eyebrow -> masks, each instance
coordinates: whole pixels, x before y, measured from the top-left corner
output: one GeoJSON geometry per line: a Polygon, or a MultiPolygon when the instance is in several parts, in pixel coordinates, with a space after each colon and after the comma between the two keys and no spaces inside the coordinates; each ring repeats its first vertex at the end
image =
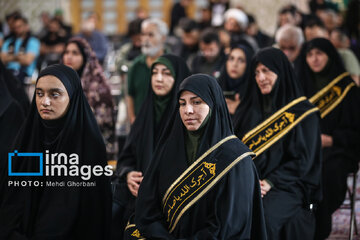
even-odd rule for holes
{"type": "MultiPolygon", "coordinates": [[[[51,88],[47,91],[54,92],[64,92],[62,89],[58,88],[51,88]]],[[[36,90],[39,90],[44,91],[42,88],[36,88],[36,90]]]]}

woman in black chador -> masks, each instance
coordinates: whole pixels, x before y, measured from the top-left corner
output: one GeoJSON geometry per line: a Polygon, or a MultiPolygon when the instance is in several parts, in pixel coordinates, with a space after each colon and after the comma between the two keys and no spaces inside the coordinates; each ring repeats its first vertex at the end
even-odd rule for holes
{"type": "Polygon", "coordinates": [[[117,170],[116,189],[114,194],[113,211],[113,238],[115,239],[117,235],[121,235],[116,239],[122,237],[124,228],[130,216],[134,212],[135,202],[139,186],[141,182],[146,169],[150,165],[154,150],[165,128],[172,120],[171,118],[176,110],[176,105],[177,101],[176,94],[182,81],[191,74],[184,60],[174,55],[166,54],[157,59],[152,65],[149,91],[146,99],[132,127],[123,150],[120,156],[117,166],[117,170]]]}
{"type": "Polygon", "coordinates": [[[64,65],[56,64],[48,67],[40,72],[36,85],[35,93],[29,113],[16,139],[12,150],[14,154],[11,167],[12,173],[41,173],[38,157],[30,157],[16,158],[17,154],[24,153],[43,153],[43,173],[38,176],[8,176],[8,181],[24,181],[29,182],[40,181],[39,185],[16,186],[9,184],[5,189],[3,202],[0,208],[0,239],[109,239],[111,212],[111,191],[109,177],[111,170],[106,167],[106,153],[105,146],[94,116],[83,92],[79,77],[75,71],[64,65]],[[55,170],[54,174],[46,169],[60,163],[65,167],[59,171],[55,170]],[[63,156],[54,157],[54,162],[47,160],[47,156],[54,156],[56,153],[63,156]],[[90,186],[71,186],[67,185],[83,185],[88,182],[94,183],[90,186]],[[55,182],[60,185],[54,186],[55,182]]]}
{"type": "Polygon", "coordinates": [[[220,87],[214,78],[203,74],[196,74],[185,79],[181,84],[178,93],[178,104],[173,123],[166,130],[153,156],[153,162],[149,167],[140,186],[135,213],[135,225],[128,224],[126,231],[132,238],[162,239],[266,239],[262,205],[257,174],[251,158],[253,154],[233,133],[231,119],[220,87]]]}
{"type": "Polygon", "coordinates": [[[224,92],[227,104],[230,114],[234,114],[236,110],[244,96],[246,91],[250,73],[250,64],[253,53],[251,49],[245,45],[241,44],[233,44],[232,46],[226,62],[221,72],[221,74],[218,80],[219,84],[224,92]]]}
{"type": "Polygon", "coordinates": [[[321,166],[321,147],[318,110],[304,97],[300,86],[296,81],[293,69],[287,58],[279,49],[271,48],[265,48],[257,53],[254,57],[251,64],[251,74],[246,95],[240,109],[235,117],[235,132],[250,149],[256,153],[255,164],[259,173],[268,239],[312,239],[314,234],[314,218],[309,208],[321,199],[320,188],[321,166]]]}
{"type": "Polygon", "coordinates": [[[357,171],[359,158],[359,124],[360,120],[359,115],[359,91],[356,87],[350,75],[346,72],[341,59],[334,46],[326,39],[320,38],[316,38],[305,44],[302,51],[301,67],[299,73],[299,82],[303,83],[305,94],[313,104],[319,107],[322,119],[320,120],[323,158],[322,171],[323,199],[316,212],[317,222],[317,232],[316,239],[323,239],[327,238],[331,231],[331,215],[342,203],[345,197],[347,186],[347,176],[350,172],[357,171]]]}

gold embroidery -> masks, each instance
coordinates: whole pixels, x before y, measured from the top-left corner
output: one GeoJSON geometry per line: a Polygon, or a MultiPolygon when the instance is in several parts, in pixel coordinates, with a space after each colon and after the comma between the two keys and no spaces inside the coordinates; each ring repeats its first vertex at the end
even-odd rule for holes
{"type": "MultiPolygon", "coordinates": [[[[182,182],[185,183],[179,190],[180,185],[172,191],[172,200],[171,204],[167,204],[168,200],[166,203],[168,208],[167,213],[167,222],[171,224],[173,220],[174,216],[183,203],[199,190],[211,180],[211,179],[215,177],[216,173],[216,164],[214,163],[203,162],[186,177],[182,182]],[[190,185],[185,182],[191,178],[191,183],[190,185]]],[[[166,204],[165,207],[166,209],[166,204]]]]}
{"type": "Polygon", "coordinates": [[[267,126],[266,127],[263,131],[265,133],[256,135],[257,138],[253,137],[254,138],[243,139],[244,143],[247,144],[248,140],[252,139],[251,143],[249,144],[249,148],[254,151],[256,151],[256,147],[260,145],[260,147],[276,134],[280,132],[284,129],[288,127],[294,122],[295,118],[295,113],[285,112],[275,119],[276,122],[273,122],[267,126]]]}
{"type": "Polygon", "coordinates": [[[137,229],[130,235],[138,238],[142,237],[141,236],[140,233],[138,229],[137,229]]]}

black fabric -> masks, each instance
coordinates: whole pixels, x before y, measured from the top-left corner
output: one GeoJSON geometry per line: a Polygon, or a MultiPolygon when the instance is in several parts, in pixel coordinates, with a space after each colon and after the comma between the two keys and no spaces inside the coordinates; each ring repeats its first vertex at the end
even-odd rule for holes
{"type": "Polygon", "coordinates": [[[1,60],[0,62],[0,77],[3,79],[6,86],[9,92],[13,99],[15,99],[20,105],[24,114],[26,115],[28,111],[30,106],[30,102],[28,97],[24,89],[24,87],[22,83],[16,78],[13,75],[5,66],[2,62],[1,60]]]}
{"type": "Polygon", "coordinates": [[[191,64],[192,64],[191,69],[193,74],[201,73],[208,74],[212,76],[220,76],[217,74],[220,74],[222,68],[226,61],[226,57],[222,49],[220,49],[220,52],[216,59],[212,62],[208,62],[205,57],[199,54],[200,55],[195,56],[191,64]]]}
{"type": "MultiPolygon", "coordinates": [[[[135,121],[132,127],[117,165],[119,176],[122,176],[130,171],[136,170],[144,173],[151,161],[154,149],[159,138],[171,119],[170,117],[174,114],[177,101],[176,94],[179,88],[180,83],[187,77],[191,74],[190,73],[186,64],[182,59],[174,55],[166,54],[162,56],[170,61],[175,72],[175,78],[174,76],[175,83],[169,95],[171,99],[168,104],[168,106],[163,113],[159,124],[155,125],[155,109],[154,102],[155,94],[152,89],[150,80],[149,83],[150,84],[147,96],[135,121]]],[[[151,69],[155,66],[153,65],[151,69]]]]}
{"type": "MultiPolygon", "coordinates": [[[[176,112],[173,124],[167,129],[154,154],[153,162],[146,173],[139,190],[139,195],[136,203],[135,222],[141,233],[148,239],[266,239],[265,230],[261,200],[257,175],[255,168],[250,157],[245,158],[231,169],[210,191],[186,211],[171,234],[165,226],[161,206],[162,199],[166,191],[174,181],[189,167],[186,154],[185,138],[187,131],[181,120],[179,112],[176,112]]],[[[204,129],[197,153],[197,158],[222,139],[233,134],[231,119],[220,87],[214,78],[203,74],[196,74],[184,80],[180,87],[178,98],[183,90],[190,91],[200,97],[211,108],[211,115],[204,129]]],[[[226,150],[230,159],[235,159],[245,152],[250,151],[238,140],[226,150]]],[[[216,158],[220,153],[216,150],[211,153],[211,158],[216,158]]]]}
{"type": "Polygon", "coordinates": [[[228,75],[225,63],[222,70],[218,80],[221,87],[223,91],[234,91],[240,94],[240,98],[241,98],[245,95],[245,91],[246,91],[250,73],[250,63],[253,56],[253,51],[246,46],[241,44],[239,44],[232,47],[231,51],[234,49],[240,49],[245,53],[246,61],[246,68],[244,73],[241,77],[237,79],[233,79],[228,75]]]}
{"type": "MultiPolygon", "coordinates": [[[[269,239],[283,239],[277,237],[287,233],[282,232],[285,223],[295,216],[303,206],[321,201],[320,181],[321,175],[321,147],[319,123],[319,118],[318,114],[312,114],[308,116],[281,139],[254,160],[256,166],[261,180],[267,179],[275,186],[263,197],[269,239]],[[288,213],[282,215],[276,213],[277,209],[281,209],[283,202],[276,200],[278,197],[272,197],[271,191],[280,191],[279,196],[290,199],[288,203],[288,213]],[[271,209],[265,206],[273,206],[271,209]],[[271,216],[277,216],[273,219],[271,216]],[[275,227],[276,231],[271,228],[275,227]]],[[[271,48],[265,48],[257,53],[252,60],[251,69],[251,75],[247,92],[248,93],[236,114],[235,133],[240,138],[271,115],[292,101],[302,96],[302,90],[300,86],[296,81],[293,68],[285,55],[279,49],[271,48]],[[257,85],[255,78],[255,70],[258,63],[261,63],[277,74],[278,77],[271,93],[267,95],[262,95],[257,85]],[[270,107],[271,112],[267,112],[270,107]]],[[[313,107],[309,102],[309,109],[313,107]]]]}
{"type": "MultiPolygon", "coordinates": [[[[4,201],[0,208],[0,239],[108,239],[111,214],[111,196],[110,181],[105,175],[99,176],[92,175],[88,181],[94,182],[97,186],[87,187],[52,187],[46,186],[46,181],[52,180],[57,181],[67,181],[81,182],[82,178],[78,176],[49,176],[45,175],[40,177],[8,177],[8,180],[42,181],[44,185],[37,187],[20,187],[8,186],[4,195],[4,201]]],[[[106,164],[106,155],[105,146],[94,116],[83,93],[80,80],[75,71],[64,65],[57,64],[48,67],[39,73],[39,78],[46,75],[52,75],[58,78],[64,85],[70,97],[70,101],[67,113],[64,117],[53,124],[44,125],[38,112],[35,101],[36,95],[34,95],[30,111],[16,139],[12,149],[21,152],[44,152],[49,149],[51,153],[64,153],[68,155],[75,152],[79,157],[79,167],[87,165],[93,167],[98,164],[104,168],[106,164]],[[45,139],[49,129],[54,127],[58,133],[57,136],[51,135],[45,139]]],[[[16,172],[29,172],[37,168],[36,163],[32,159],[13,162],[12,169],[16,172]]]]}
{"type": "MultiPolygon", "coordinates": [[[[8,81],[14,80],[14,78],[6,78],[6,72],[8,72],[0,60],[0,169],[6,169],[7,165],[7,156],[11,149],[12,144],[17,134],[20,129],[25,117],[24,111],[19,103],[12,95],[7,86],[9,85],[8,81]]],[[[3,196],[6,177],[6,173],[0,172],[0,206],[2,201],[3,196]]]]}
{"type": "MultiPolygon", "coordinates": [[[[317,230],[316,235],[317,239],[324,239],[331,233],[331,215],[341,204],[345,198],[347,175],[351,172],[357,171],[358,167],[360,129],[360,114],[359,109],[360,99],[359,88],[353,87],[347,94],[340,104],[328,114],[320,121],[321,133],[329,135],[333,138],[333,147],[322,148],[323,154],[323,169],[322,180],[324,185],[323,192],[324,197],[316,213],[317,221],[317,230]]],[[[310,98],[320,90],[315,82],[317,76],[310,68],[306,61],[306,54],[312,49],[316,48],[327,54],[329,60],[325,68],[320,72],[321,78],[328,81],[323,84],[327,85],[338,76],[346,71],[343,64],[340,56],[335,48],[328,39],[316,38],[303,45],[300,62],[301,66],[299,69],[299,80],[304,86],[305,95],[310,98]]],[[[349,84],[353,81],[350,77],[345,77],[344,81],[349,84]]]]}
{"type": "MultiPolygon", "coordinates": [[[[162,116],[156,116],[156,96],[151,86],[151,80],[149,83],[148,94],[139,112],[128,136],[121,154],[117,163],[117,178],[114,182],[116,189],[114,193],[114,206],[119,205],[117,214],[113,208],[113,214],[119,215],[118,218],[123,218],[122,224],[126,224],[130,214],[133,213],[135,205],[135,198],[130,192],[126,183],[126,175],[131,171],[140,171],[144,174],[151,162],[153,156],[153,152],[157,144],[167,125],[172,121],[171,116],[174,115],[177,100],[176,96],[180,83],[191,74],[185,62],[179,57],[169,54],[165,54],[160,57],[165,58],[169,61],[174,72],[174,78],[175,82],[171,91],[165,98],[167,98],[167,106],[163,111],[162,116]],[[156,124],[156,119],[160,119],[158,124],[156,124]],[[127,209],[120,209],[124,207],[127,209]]],[[[118,235],[122,235],[123,226],[114,226],[113,230],[113,234],[119,231],[118,235]]],[[[156,60],[150,69],[152,70],[155,64],[163,62],[156,60]]]]}

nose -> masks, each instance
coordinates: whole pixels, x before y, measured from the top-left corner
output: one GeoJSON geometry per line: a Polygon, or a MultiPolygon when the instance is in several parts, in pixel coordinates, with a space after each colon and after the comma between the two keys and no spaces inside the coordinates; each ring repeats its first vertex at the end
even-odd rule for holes
{"type": "Polygon", "coordinates": [[[50,104],[50,98],[46,96],[44,96],[44,98],[42,100],[41,104],[44,106],[49,106],[50,104]]]}
{"type": "Polygon", "coordinates": [[[193,106],[192,108],[191,104],[187,104],[185,107],[185,114],[192,114],[193,112],[193,106]]]}
{"type": "Polygon", "coordinates": [[[160,72],[156,74],[156,81],[161,82],[162,82],[163,78],[162,73],[161,74],[160,72]]]}
{"type": "Polygon", "coordinates": [[[258,76],[259,81],[262,82],[265,80],[265,74],[261,72],[259,72],[257,78],[258,76]]]}

